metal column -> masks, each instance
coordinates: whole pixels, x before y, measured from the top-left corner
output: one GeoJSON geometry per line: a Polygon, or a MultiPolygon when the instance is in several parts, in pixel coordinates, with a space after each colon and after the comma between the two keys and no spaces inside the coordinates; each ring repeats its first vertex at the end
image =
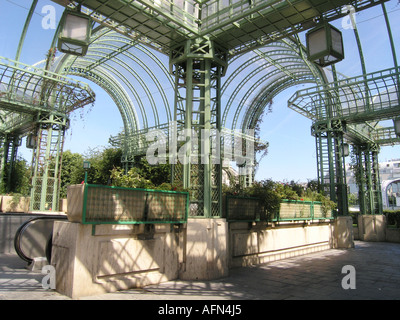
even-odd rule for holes
{"type": "Polygon", "coordinates": [[[171,72],[175,77],[175,89],[174,118],[177,125],[176,129],[178,138],[176,154],[169,154],[173,164],[173,178],[175,184],[181,182],[190,192],[190,216],[213,217],[221,216],[222,161],[220,152],[221,112],[220,100],[221,80],[227,66],[225,52],[216,47],[211,41],[200,39],[187,41],[173,50],[170,59],[171,72]]]}
{"type": "Polygon", "coordinates": [[[312,125],[312,134],[316,139],[317,166],[318,170],[318,181],[320,189],[323,193],[329,195],[331,200],[337,203],[337,207],[338,215],[348,215],[347,187],[346,180],[345,165],[343,149],[343,133],[345,129],[345,124],[340,120],[327,120],[317,122],[312,125]]]}
{"type": "Polygon", "coordinates": [[[353,146],[353,152],[355,156],[356,163],[355,164],[355,173],[359,194],[360,210],[361,214],[382,214],[383,212],[382,197],[379,173],[379,164],[378,162],[379,146],[375,144],[362,144],[353,146]]]}
{"type": "Polygon", "coordinates": [[[58,211],[59,205],[59,192],[61,172],[61,165],[65,131],[68,126],[68,118],[51,114],[41,114],[38,116],[37,145],[33,153],[33,157],[32,164],[33,170],[30,211],[58,211]]]}

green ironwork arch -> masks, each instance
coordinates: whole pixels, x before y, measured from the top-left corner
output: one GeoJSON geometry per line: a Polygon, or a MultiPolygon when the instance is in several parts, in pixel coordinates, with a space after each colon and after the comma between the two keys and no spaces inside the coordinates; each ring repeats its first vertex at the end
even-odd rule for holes
{"type": "Polygon", "coordinates": [[[280,93],[289,88],[297,85],[313,83],[316,79],[312,76],[308,75],[302,75],[297,79],[286,78],[280,81],[273,86],[260,90],[259,94],[254,100],[251,107],[243,119],[241,126],[243,128],[254,128],[258,120],[264,112],[269,103],[280,93]]]}
{"type": "MultiPolygon", "coordinates": [[[[95,83],[107,92],[114,102],[119,110],[121,115],[124,126],[124,130],[127,132],[139,129],[139,124],[137,123],[137,119],[136,112],[133,117],[129,111],[128,113],[129,108],[125,106],[130,106],[131,102],[129,97],[126,92],[123,88],[114,84],[117,82],[111,81],[110,82],[108,77],[111,75],[104,73],[100,74],[98,69],[97,72],[85,72],[83,68],[80,68],[77,66],[71,67],[65,72],[71,75],[82,77],[95,83]]],[[[109,79],[111,80],[114,78],[109,79]]]]}
{"type": "Polygon", "coordinates": [[[64,62],[64,66],[70,63],[70,67],[78,66],[83,69],[87,68],[93,72],[99,67],[96,64],[100,61],[103,68],[107,70],[109,74],[114,74],[117,81],[124,84],[137,103],[141,114],[144,127],[148,127],[147,116],[148,112],[142,102],[142,97],[132,85],[127,76],[133,76],[140,84],[145,93],[146,97],[150,102],[153,118],[156,126],[160,124],[158,112],[163,108],[167,119],[171,121],[171,110],[167,95],[165,93],[165,87],[154,73],[148,66],[147,59],[146,63],[134,55],[129,49],[138,49],[151,61],[155,64],[167,80],[166,84],[173,84],[166,68],[157,57],[146,48],[121,35],[114,33],[111,37],[107,32],[105,37],[101,36],[97,37],[90,47],[88,53],[85,57],[79,58],[71,57],[68,62],[64,62]],[[142,78],[144,74],[140,74],[123,60],[128,59],[140,67],[152,81],[160,96],[164,106],[157,105],[153,98],[154,93],[144,81],[142,78]],[[122,51],[117,55],[110,55],[107,58],[106,49],[112,53],[118,51],[119,47],[115,44],[116,42],[131,46],[127,49],[122,51]],[[124,74],[119,70],[128,70],[128,75],[124,74]]]}
{"type": "Polygon", "coordinates": [[[241,64],[228,75],[228,79],[224,83],[223,92],[227,92],[230,85],[236,84],[230,95],[222,118],[223,126],[227,126],[227,121],[230,111],[233,107],[235,101],[238,101],[233,117],[231,126],[232,130],[238,129],[238,122],[241,130],[252,129],[255,125],[255,118],[262,114],[263,110],[276,95],[288,88],[298,84],[307,83],[320,83],[324,81],[321,72],[316,66],[309,63],[305,58],[305,50],[297,38],[291,38],[276,42],[251,52],[252,58],[246,59],[248,54],[232,59],[231,64],[236,60],[246,60],[241,64]],[[251,83],[250,88],[243,89],[251,83]],[[252,96],[251,102],[246,104],[252,96]],[[240,100],[237,98],[241,93],[240,100]],[[234,81],[239,79],[239,83],[234,81]]]}

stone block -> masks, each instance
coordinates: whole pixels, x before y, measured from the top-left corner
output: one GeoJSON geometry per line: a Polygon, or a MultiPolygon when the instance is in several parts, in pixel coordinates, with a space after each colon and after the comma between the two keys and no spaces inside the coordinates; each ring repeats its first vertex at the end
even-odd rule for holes
{"type": "Polygon", "coordinates": [[[334,248],[354,248],[354,244],[353,225],[352,217],[348,216],[339,216],[335,219],[334,226],[334,248]]]}
{"type": "Polygon", "coordinates": [[[185,258],[180,273],[180,279],[189,280],[209,280],[221,278],[228,275],[228,224],[225,219],[188,219],[187,227],[186,244],[184,243],[185,258]]]}
{"type": "Polygon", "coordinates": [[[365,241],[386,241],[386,216],[382,215],[359,215],[358,217],[359,239],[365,241]]]}
{"type": "Polygon", "coordinates": [[[102,225],[94,228],[90,225],[84,225],[79,223],[63,222],[55,222],[53,234],[53,244],[51,264],[56,268],[56,290],[61,293],[70,297],[75,298],[132,288],[136,288],[151,284],[155,284],[165,281],[177,279],[181,252],[179,248],[180,234],[182,230],[163,226],[153,228],[151,234],[136,233],[144,230],[134,226],[102,225]]]}

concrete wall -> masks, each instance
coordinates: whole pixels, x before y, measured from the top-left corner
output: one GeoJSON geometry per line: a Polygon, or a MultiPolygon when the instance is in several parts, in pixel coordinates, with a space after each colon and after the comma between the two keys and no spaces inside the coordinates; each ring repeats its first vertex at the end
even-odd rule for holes
{"type": "Polygon", "coordinates": [[[53,232],[53,246],[51,262],[56,270],[56,290],[61,293],[73,298],[91,295],[153,284],[178,278],[179,268],[182,261],[182,253],[181,242],[182,230],[168,224],[160,224],[148,229],[143,225],[99,225],[94,228],[90,225],[68,222],[55,222],[53,232]]]}
{"type": "Polygon", "coordinates": [[[386,241],[386,215],[358,215],[358,238],[363,241],[386,241]]]}
{"type": "Polygon", "coordinates": [[[225,219],[188,219],[183,246],[184,251],[183,264],[178,278],[188,280],[206,280],[217,279],[228,275],[228,225],[225,219]]]}
{"type": "Polygon", "coordinates": [[[400,229],[396,228],[387,228],[387,220],[385,215],[358,215],[358,225],[353,228],[354,236],[354,240],[371,241],[384,241],[391,242],[400,243],[400,229]]]}
{"type": "Polygon", "coordinates": [[[269,226],[264,223],[252,223],[240,222],[230,223],[229,232],[230,267],[236,267],[262,263],[329,249],[334,247],[339,248],[350,247],[354,246],[352,234],[347,231],[347,222],[345,228],[342,223],[335,222],[297,223],[289,223],[269,226]]]}
{"type": "Polygon", "coordinates": [[[57,280],[56,289],[61,293],[74,298],[153,284],[175,279],[194,280],[207,280],[223,278],[229,275],[229,268],[261,263],[341,246],[349,246],[353,245],[352,233],[347,230],[347,220],[343,223],[336,220],[311,223],[288,223],[271,226],[265,223],[228,222],[224,219],[188,219],[187,224],[178,226],[166,224],[146,225],[99,225],[95,227],[74,222],[54,222],[52,263],[55,267],[57,280]]]}
{"type": "MultiPolygon", "coordinates": [[[[30,201],[30,197],[20,197],[18,204],[17,202],[16,204],[14,196],[0,195],[0,212],[7,213],[28,213],[30,208],[29,209],[30,201]]],[[[61,199],[59,202],[59,212],[67,212],[67,199],[61,199]]]]}

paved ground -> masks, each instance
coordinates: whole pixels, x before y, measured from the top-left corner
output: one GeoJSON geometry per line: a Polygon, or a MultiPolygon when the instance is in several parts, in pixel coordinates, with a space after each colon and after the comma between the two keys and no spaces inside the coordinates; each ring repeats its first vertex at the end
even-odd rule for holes
{"type": "MultiPolygon", "coordinates": [[[[355,249],[339,250],[334,249],[255,266],[235,269],[230,270],[229,277],[213,281],[172,281],[158,285],[149,286],[143,289],[130,290],[89,297],[81,300],[233,300],[317,300],[400,300],[400,244],[394,243],[380,243],[356,241],[355,249]],[[350,277],[353,273],[342,273],[342,268],[349,265],[353,266],[355,273],[355,281],[351,282],[350,277]],[[348,285],[355,284],[355,289],[343,289],[342,282],[348,285]]],[[[68,300],[70,299],[52,290],[44,290],[41,282],[44,276],[40,273],[28,271],[25,267],[26,263],[17,256],[3,253],[0,257],[0,300],[68,300]]]]}

